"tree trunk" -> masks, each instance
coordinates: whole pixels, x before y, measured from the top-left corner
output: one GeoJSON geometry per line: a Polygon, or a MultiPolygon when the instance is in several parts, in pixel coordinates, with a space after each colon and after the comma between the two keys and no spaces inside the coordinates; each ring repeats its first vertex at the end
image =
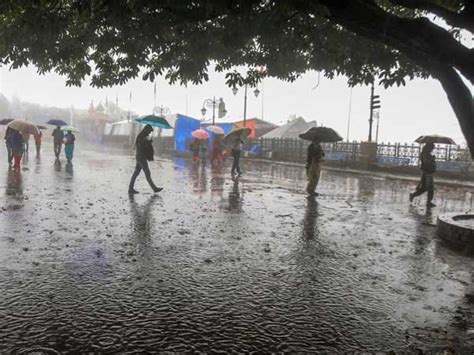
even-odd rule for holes
{"type": "Polygon", "coordinates": [[[456,115],[463,134],[467,142],[472,158],[474,158],[474,100],[471,91],[463,81],[460,75],[452,68],[440,65],[431,69],[432,75],[439,80],[446,93],[447,93],[448,99],[456,115]]]}

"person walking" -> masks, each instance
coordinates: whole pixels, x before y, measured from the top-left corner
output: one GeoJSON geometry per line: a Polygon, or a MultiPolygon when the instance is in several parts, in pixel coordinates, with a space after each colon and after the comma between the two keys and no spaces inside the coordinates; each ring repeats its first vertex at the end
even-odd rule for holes
{"type": "Polygon", "coordinates": [[[429,142],[425,144],[420,155],[421,167],[422,174],[421,179],[414,192],[410,193],[409,198],[410,203],[412,203],[415,197],[419,196],[425,192],[427,192],[427,207],[433,207],[436,205],[432,202],[434,195],[434,182],[433,175],[436,171],[436,159],[432,152],[434,149],[434,144],[429,142]]]}
{"type": "Polygon", "coordinates": [[[14,162],[14,166],[12,167],[16,170],[19,170],[21,166],[22,154],[23,156],[24,150],[24,141],[23,137],[21,133],[15,130],[11,130],[11,132],[8,137],[9,143],[11,150],[14,162]]]}
{"type": "Polygon", "coordinates": [[[242,147],[243,142],[241,138],[239,137],[235,142],[233,146],[232,145],[232,149],[231,153],[233,158],[233,163],[231,171],[231,174],[232,178],[239,177],[243,174],[240,168],[240,158],[242,147]]]}
{"type": "Polygon", "coordinates": [[[315,190],[316,190],[320,177],[321,171],[321,167],[320,165],[324,158],[325,154],[319,142],[315,138],[311,143],[308,148],[307,154],[306,167],[306,173],[308,181],[306,192],[311,196],[318,196],[315,190]]]}
{"type": "Polygon", "coordinates": [[[64,138],[64,132],[62,131],[60,126],[58,126],[53,130],[52,135],[54,137],[53,142],[54,140],[54,152],[56,159],[59,159],[64,138]]]}
{"type": "Polygon", "coordinates": [[[191,151],[193,155],[193,162],[199,162],[200,158],[200,146],[201,144],[199,139],[195,138],[193,142],[191,143],[190,148],[191,151]]]}
{"type": "Polygon", "coordinates": [[[146,125],[143,129],[138,135],[136,139],[135,145],[136,153],[136,164],[135,169],[132,175],[129,185],[128,193],[131,195],[138,193],[138,192],[134,187],[135,182],[142,169],[145,174],[145,176],[150,186],[155,193],[162,191],[163,189],[156,186],[153,181],[151,177],[151,173],[148,165],[148,161],[154,160],[154,151],[151,139],[149,139],[149,135],[153,130],[152,126],[146,125]]]}
{"type": "Polygon", "coordinates": [[[38,158],[40,155],[42,139],[42,132],[40,131],[39,130],[37,134],[34,134],[34,138],[36,147],[36,152],[38,158]]]}
{"type": "Polygon", "coordinates": [[[12,164],[13,156],[11,148],[9,136],[11,135],[14,130],[7,126],[5,132],[4,138],[7,150],[7,160],[10,167],[12,164]]]}
{"type": "Polygon", "coordinates": [[[29,152],[29,145],[30,133],[22,133],[24,148],[23,150],[24,156],[28,156],[29,152]]]}
{"type": "Polygon", "coordinates": [[[68,163],[71,163],[73,156],[75,144],[75,137],[72,131],[67,131],[67,132],[64,137],[64,141],[65,153],[68,163]]]}
{"type": "Polygon", "coordinates": [[[219,163],[223,162],[222,161],[222,135],[215,135],[213,139],[212,145],[211,156],[211,162],[217,161],[219,163]]]}

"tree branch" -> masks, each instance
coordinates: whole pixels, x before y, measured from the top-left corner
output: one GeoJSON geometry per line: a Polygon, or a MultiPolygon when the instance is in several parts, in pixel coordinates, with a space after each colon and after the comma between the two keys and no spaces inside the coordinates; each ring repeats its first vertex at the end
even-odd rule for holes
{"type": "Polygon", "coordinates": [[[472,5],[468,6],[469,2],[467,0],[466,7],[460,12],[452,11],[433,2],[424,0],[389,0],[391,3],[411,9],[417,9],[427,11],[433,14],[442,18],[450,25],[454,27],[462,28],[471,32],[474,33],[474,13],[470,10],[472,5]]]}
{"type": "Polygon", "coordinates": [[[352,32],[393,47],[410,56],[421,56],[434,59],[446,65],[457,68],[470,82],[474,83],[474,50],[467,48],[458,42],[444,29],[423,18],[411,19],[398,17],[385,11],[370,0],[320,0],[319,3],[324,5],[328,10],[327,18],[337,23],[352,32]]]}

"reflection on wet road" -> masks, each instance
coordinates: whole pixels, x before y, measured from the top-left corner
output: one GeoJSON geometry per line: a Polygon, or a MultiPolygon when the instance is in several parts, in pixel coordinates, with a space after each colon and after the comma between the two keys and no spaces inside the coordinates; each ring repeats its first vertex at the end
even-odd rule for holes
{"type": "Polygon", "coordinates": [[[247,174],[234,183],[227,168],[195,165],[183,159],[154,161],[151,167],[155,181],[166,189],[156,197],[142,177],[136,182],[139,194],[130,199],[126,193],[134,163],[131,157],[112,152],[79,152],[72,165],[55,163],[51,156],[25,162],[27,170],[16,173],[0,169],[0,352],[77,352],[186,351],[266,351],[355,351],[435,349],[468,349],[473,344],[471,315],[473,306],[465,296],[472,279],[474,260],[457,255],[438,243],[433,226],[440,211],[464,211],[472,207],[470,192],[462,188],[437,188],[436,209],[425,211],[423,199],[409,208],[408,192],[415,184],[401,181],[324,171],[318,199],[308,199],[304,194],[303,169],[273,164],[244,163],[247,174]]]}

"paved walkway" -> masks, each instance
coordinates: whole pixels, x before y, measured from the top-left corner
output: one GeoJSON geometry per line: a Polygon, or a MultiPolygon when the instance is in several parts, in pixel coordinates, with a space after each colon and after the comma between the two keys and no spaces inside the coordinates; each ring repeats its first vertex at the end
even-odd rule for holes
{"type": "Polygon", "coordinates": [[[20,175],[0,169],[0,353],[37,351],[70,353],[152,351],[328,351],[413,351],[417,349],[466,351],[474,346],[473,304],[470,295],[473,278],[474,260],[460,256],[441,245],[433,233],[438,212],[463,211],[472,208],[472,198],[468,188],[439,187],[435,201],[439,207],[426,212],[423,199],[410,208],[407,194],[414,186],[413,182],[327,171],[323,175],[320,188],[322,195],[315,200],[305,198],[303,169],[273,164],[245,163],[247,174],[237,183],[230,181],[228,170],[196,166],[185,160],[160,160],[152,163],[153,177],[166,190],[154,196],[141,175],[136,186],[142,192],[131,200],[126,193],[128,181],[134,165],[133,158],[118,151],[78,151],[73,165],[54,165],[51,155],[30,159],[20,175]]]}

